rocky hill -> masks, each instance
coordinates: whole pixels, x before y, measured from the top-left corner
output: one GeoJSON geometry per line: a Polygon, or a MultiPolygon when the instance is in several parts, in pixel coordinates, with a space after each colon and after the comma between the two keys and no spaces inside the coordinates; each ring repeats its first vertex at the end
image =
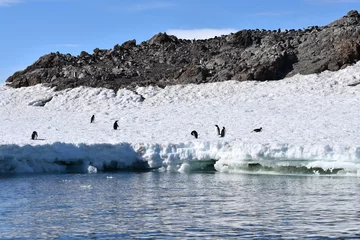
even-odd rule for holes
{"type": "Polygon", "coordinates": [[[17,72],[6,80],[7,85],[14,87],[32,86],[39,83],[43,83],[60,89],[71,88],[79,86],[102,87],[114,89],[125,88],[131,88],[138,86],[157,85],[161,87],[174,84],[201,83],[223,81],[233,79],[241,81],[248,80],[276,80],[299,73],[304,74],[318,73],[325,70],[335,71],[354,63],[360,59],[360,14],[354,10],[343,17],[325,26],[312,26],[305,29],[280,29],[272,31],[262,29],[250,30],[243,30],[232,34],[205,40],[184,40],[162,33],[157,34],[147,41],[137,44],[135,40],[131,40],[107,50],[95,48],[92,53],[81,52],[79,56],[73,56],[69,54],[53,53],[42,56],[33,64],[22,71],[17,72]]]}

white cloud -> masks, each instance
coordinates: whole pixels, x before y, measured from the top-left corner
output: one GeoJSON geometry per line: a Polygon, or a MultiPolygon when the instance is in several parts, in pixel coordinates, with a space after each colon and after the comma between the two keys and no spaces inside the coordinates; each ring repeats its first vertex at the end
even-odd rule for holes
{"type": "Polygon", "coordinates": [[[11,4],[15,4],[21,2],[21,0],[0,0],[0,7],[5,6],[10,6],[11,4]]]}
{"type": "Polygon", "coordinates": [[[166,33],[170,35],[174,35],[179,38],[184,39],[205,39],[212,38],[216,36],[226,35],[228,34],[237,32],[239,30],[233,29],[197,29],[187,30],[175,29],[171,29],[166,31],[166,33]]]}

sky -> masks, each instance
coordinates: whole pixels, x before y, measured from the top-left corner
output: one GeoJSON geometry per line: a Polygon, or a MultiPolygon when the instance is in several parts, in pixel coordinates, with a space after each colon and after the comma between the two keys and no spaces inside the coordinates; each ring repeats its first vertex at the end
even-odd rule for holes
{"type": "Polygon", "coordinates": [[[104,164],[113,161],[130,165],[136,161],[147,162],[151,168],[161,168],[165,171],[186,171],[199,168],[213,160],[217,160],[215,167],[219,172],[240,171],[251,161],[267,166],[301,166],[326,169],[343,168],[348,173],[360,177],[360,110],[360,85],[350,86],[360,82],[360,61],[356,64],[335,72],[326,71],[319,74],[299,75],[277,81],[229,81],[213,83],[168,86],[164,89],[152,86],[137,88],[135,92],[122,88],[115,93],[112,89],[79,87],[56,92],[49,88],[39,85],[23,88],[13,88],[0,84],[0,172],[14,171],[21,172],[61,172],[65,166],[58,166],[62,161],[76,165],[82,160],[84,169],[90,164],[100,171],[104,164]],[[221,128],[225,127],[225,137],[219,137],[215,124],[221,128]],[[31,140],[32,131],[37,131],[39,140],[31,140]],[[191,135],[192,130],[198,131],[198,139],[191,135]],[[116,119],[119,126],[117,130],[112,129],[116,119]],[[252,131],[262,127],[261,133],[252,131]],[[89,122],[94,113],[95,122],[89,122]],[[39,103],[48,101],[42,108],[39,103]],[[140,93],[146,100],[141,101],[140,93]]]}
{"type": "Polygon", "coordinates": [[[77,55],[83,50],[91,53],[96,48],[109,49],[128,40],[136,39],[138,44],[147,40],[159,32],[166,32],[181,38],[207,38],[238,31],[244,29],[297,29],[315,25],[323,26],[347,14],[348,10],[360,10],[360,0],[217,0],[104,0],[0,0],[0,53],[0,83],[4,82],[8,77],[18,70],[22,70],[33,63],[41,56],[56,51],[77,55]]]}

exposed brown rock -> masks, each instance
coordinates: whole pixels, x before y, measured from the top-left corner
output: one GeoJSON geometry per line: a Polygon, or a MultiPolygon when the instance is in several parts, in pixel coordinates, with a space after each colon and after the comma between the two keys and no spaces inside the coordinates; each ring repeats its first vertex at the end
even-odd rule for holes
{"type": "Polygon", "coordinates": [[[9,86],[16,87],[30,86],[41,83],[60,89],[70,88],[80,86],[115,88],[133,88],[137,86],[157,85],[163,87],[167,85],[224,81],[231,79],[242,81],[247,80],[276,80],[299,73],[304,74],[318,73],[325,70],[336,71],[356,62],[360,59],[360,14],[354,10],[343,17],[323,27],[315,26],[300,30],[242,30],[236,33],[205,40],[185,40],[163,33],[156,34],[149,40],[137,45],[135,40],[127,41],[121,45],[116,44],[113,49],[95,49],[92,55],[84,51],[78,56],[73,56],[69,54],[51,53],[40,57],[35,63],[24,70],[15,73],[5,81],[9,86]]]}

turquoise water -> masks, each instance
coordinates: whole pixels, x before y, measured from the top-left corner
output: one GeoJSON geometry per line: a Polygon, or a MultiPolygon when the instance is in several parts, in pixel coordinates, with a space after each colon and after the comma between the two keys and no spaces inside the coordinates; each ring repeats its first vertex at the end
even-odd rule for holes
{"type": "Polygon", "coordinates": [[[120,172],[116,173],[32,175],[0,175],[0,239],[52,239],[88,239],[175,238],[181,239],[196,238],[202,239],[261,238],[273,239],[324,238],[360,238],[360,179],[356,177],[263,175],[249,174],[230,174],[213,172],[184,174],[163,172],[120,172]]]}

